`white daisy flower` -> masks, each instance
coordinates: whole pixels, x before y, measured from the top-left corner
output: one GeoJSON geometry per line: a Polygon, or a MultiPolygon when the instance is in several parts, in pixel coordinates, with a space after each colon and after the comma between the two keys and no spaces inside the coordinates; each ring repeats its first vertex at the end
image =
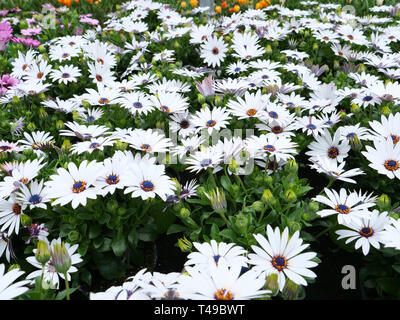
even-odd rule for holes
{"type": "Polygon", "coordinates": [[[11,236],[14,232],[17,234],[19,233],[20,225],[20,219],[21,215],[26,208],[26,204],[18,203],[17,201],[13,196],[8,200],[0,200],[0,224],[2,233],[8,228],[7,234],[11,236]]]}
{"type": "Polygon", "coordinates": [[[14,282],[17,278],[21,276],[24,272],[17,268],[12,270],[5,273],[5,265],[0,263],[0,300],[10,300],[14,298],[19,296],[29,290],[29,288],[24,286],[30,282],[25,280],[22,281],[14,282]]]}
{"type": "Polygon", "coordinates": [[[243,267],[247,267],[247,259],[244,255],[248,252],[240,246],[238,246],[233,243],[226,243],[222,242],[218,243],[212,239],[209,244],[208,242],[202,243],[193,242],[194,247],[199,251],[190,253],[187,257],[188,260],[186,261],[185,266],[190,266],[194,265],[200,268],[208,268],[209,261],[212,259],[217,266],[220,260],[225,260],[228,267],[233,267],[231,266],[238,265],[243,267]]]}
{"type": "Polygon", "coordinates": [[[387,212],[383,212],[381,213],[377,210],[373,210],[371,214],[364,217],[360,219],[352,220],[351,222],[343,224],[347,227],[352,230],[337,230],[335,233],[339,235],[338,240],[342,239],[347,238],[345,243],[347,244],[355,240],[357,240],[355,243],[355,249],[359,249],[361,247],[364,255],[368,255],[371,246],[379,250],[380,248],[380,243],[384,243],[385,228],[389,226],[391,222],[387,212]]]}
{"type": "Polygon", "coordinates": [[[231,100],[228,102],[227,107],[230,112],[240,120],[248,118],[256,117],[260,117],[263,111],[266,107],[269,100],[270,95],[263,95],[259,89],[256,93],[252,94],[247,91],[244,97],[245,97],[244,101],[241,97],[237,97],[237,101],[231,100]]]}
{"type": "Polygon", "coordinates": [[[228,120],[232,119],[231,118],[228,112],[225,107],[214,107],[211,111],[208,106],[206,108],[196,112],[192,119],[194,126],[197,127],[196,132],[206,129],[210,136],[214,130],[219,131],[224,128],[229,124],[228,120]]]}
{"type": "Polygon", "coordinates": [[[96,199],[97,195],[95,187],[93,186],[97,178],[102,173],[102,165],[93,161],[89,163],[85,159],[79,166],[79,168],[72,162],[68,164],[68,170],[61,168],[57,169],[57,174],[50,176],[50,181],[47,181],[45,184],[48,189],[48,198],[55,199],[51,205],[55,205],[59,204],[63,206],[71,202],[72,208],[74,209],[81,205],[85,206],[88,198],[91,199],[96,199]]]}
{"type": "Polygon", "coordinates": [[[29,205],[30,209],[37,207],[45,209],[48,207],[45,203],[50,201],[47,195],[49,191],[45,188],[43,188],[43,181],[38,182],[36,181],[31,181],[29,189],[25,184],[20,190],[18,194],[17,192],[16,198],[18,202],[24,205],[29,205]]]}
{"type": "Polygon", "coordinates": [[[278,278],[279,290],[282,291],[288,278],[297,284],[307,286],[307,282],[303,277],[311,278],[315,278],[316,274],[308,269],[317,266],[317,263],[311,260],[318,255],[314,252],[302,253],[310,244],[303,244],[303,240],[299,236],[299,231],[296,231],[289,239],[289,230],[286,226],[282,234],[278,226],[274,231],[271,226],[267,224],[267,238],[260,234],[253,235],[261,247],[253,245],[251,246],[254,252],[249,254],[249,264],[254,265],[253,270],[260,272],[265,272],[267,277],[271,274],[277,274],[278,278]]]}
{"type": "Polygon", "coordinates": [[[77,143],[72,146],[71,149],[72,154],[81,154],[85,152],[91,153],[95,150],[99,150],[104,151],[104,147],[107,146],[112,146],[117,142],[111,137],[95,137],[97,138],[92,138],[89,140],[84,141],[80,142],[77,143]]]}
{"type": "Polygon", "coordinates": [[[179,284],[176,290],[180,293],[180,297],[184,299],[199,300],[247,300],[264,297],[272,292],[268,290],[262,290],[265,283],[265,278],[257,272],[250,270],[241,274],[241,265],[235,265],[229,268],[224,259],[217,266],[214,262],[210,263],[208,268],[198,268],[186,267],[187,275],[183,275],[178,279],[179,284]]]}
{"type": "Polygon", "coordinates": [[[66,85],[70,82],[77,82],[79,77],[82,75],[78,67],[77,67],[73,65],[66,65],[64,66],[60,65],[58,71],[57,69],[53,69],[51,75],[50,73],[50,78],[54,81],[58,81],[58,83],[63,83],[66,85]]]}
{"type": "Polygon", "coordinates": [[[324,188],[325,193],[327,197],[320,195],[318,195],[312,200],[322,203],[331,208],[332,209],[327,209],[319,210],[317,214],[324,217],[336,214],[338,219],[339,224],[351,223],[352,221],[362,218],[366,215],[366,209],[372,207],[376,204],[365,200],[365,198],[361,196],[356,192],[347,193],[346,189],[341,188],[338,194],[335,190],[331,190],[324,188]]]}
{"type": "Polygon", "coordinates": [[[224,43],[223,38],[219,38],[214,36],[206,39],[206,40],[201,46],[201,51],[200,56],[209,66],[214,67],[219,67],[221,63],[224,59],[228,50],[228,46],[224,43]]]}

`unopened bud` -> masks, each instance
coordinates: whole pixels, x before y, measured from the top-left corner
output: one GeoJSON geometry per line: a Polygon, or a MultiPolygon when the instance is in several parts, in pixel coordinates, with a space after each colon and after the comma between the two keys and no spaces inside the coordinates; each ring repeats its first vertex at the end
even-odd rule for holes
{"type": "Polygon", "coordinates": [[[382,210],[383,209],[385,209],[389,207],[391,203],[390,199],[387,194],[383,194],[378,198],[377,203],[378,207],[382,210]]]}
{"type": "Polygon", "coordinates": [[[385,105],[387,106],[383,106],[381,110],[382,114],[386,116],[390,115],[391,114],[391,110],[389,106],[385,105]]]}
{"type": "Polygon", "coordinates": [[[299,285],[295,283],[291,280],[290,279],[286,279],[285,287],[284,288],[282,292],[283,296],[285,300],[294,300],[297,298],[299,289],[299,285]]]}
{"type": "Polygon", "coordinates": [[[260,212],[264,209],[264,205],[262,201],[256,201],[249,207],[255,210],[256,212],[260,212]]]}
{"type": "Polygon", "coordinates": [[[273,273],[266,277],[265,289],[270,290],[272,295],[272,296],[276,296],[279,292],[278,274],[274,273],[273,273]]]}
{"type": "Polygon", "coordinates": [[[190,252],[192,249],[192,243],[185,237],[178,239],[178,246],[181,250],[183,252],[190,252]]]}
{"type": "Polygon", "coordinates": [[[62,244],[56,243],[54,244],[52,249],[51,252],[51,256],[54,268],[55,268],[56,272],[63,274],[64,274],[70,269],[71,265],[71,258],[65,246],[64,242],[60,243],[62,244]]]}
{"type": "Polygon", "coordinates": [[[46,264],[50,259],[51,255],[51,253],[46,242],[42,240],[39,240],[37,244],[37,249],[35,255],[36,260],[42,265],[46,264]]]}
{"type": "Polygon", "coordinates": [[[290,203],[294,203],[297,199],[297,197],[294,191],[290,189],[285,192],[285,197],[286,201],[290,203]]]}
{"type": "Polygon", "coordinates": [[[274,197],[270,189],[265,189],[263,193],[262,198],[261,200],[266,204],[270,204],[274,198],[274,197]]]}
{"type": "Polygon", "coordinates": [[[64,122],[62,120],[58,120],[56,123],[56,129],[60,130],[64,128],[64,122]]]}

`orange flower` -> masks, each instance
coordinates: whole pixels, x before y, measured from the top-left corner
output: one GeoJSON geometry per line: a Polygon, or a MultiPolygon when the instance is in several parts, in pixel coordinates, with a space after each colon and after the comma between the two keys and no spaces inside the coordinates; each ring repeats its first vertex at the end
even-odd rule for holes
{"type": "Polygon", "coordinates": [[[255,8],[255,9],[259,10],[263,8],[263,6],[261,2],[257,2],[255,8]]]}
{"type": "Polygon", "coordinates": [[[234,8],[229,8],[229,13],[233,13],[234,12],[234,8]]]}
{"type": "Polygon", "coordinates": [[[86,0],[90,3],[93,3],[93,0],[86,0]]]}
{"type": "Polygon", "coordinates": [[[222,10],[221,6],[216,6],[215,8],[215,12],[218,14],[219,14],[223,11],[222,10]]]}
{"type": "Polygon", "coordinates": [[[200,1],[196,0],[190,0],[190,5],[193,7],[197,7],[198,6],[198,2],[200,1]]]}
{"type": "Polygon", "coordinates": [[[72,0],[64,0],[64,4],[70,7],[72,4],[72,0]]]}
{"type": "Polygon", "coordinates": [[[186,8],[187,7],[187,3],[185,1],[181,1],[180,5],[182,8],[186,8]]]}
{"type": "Polygon", "coordinates": [[[239,5],[235,5],[233,8],[234,12],[238,13],[240,10],[240,6],[239,5]]]}
{"type": "Polygon", "coordinates": [[[224,8],[224,9],[228,7],[228,4],[224,1],[221,2],[222,8],[224,8]]]}
{"type": "Polygon", "coordinates": [[[64,2],[64,0],[57,0],[58,3],[63,4],[64,2]]]}
{"type": "Polygon", "coordinates": [[[79,0],[74,0],[75,3],[79,3],[79,0]]]}

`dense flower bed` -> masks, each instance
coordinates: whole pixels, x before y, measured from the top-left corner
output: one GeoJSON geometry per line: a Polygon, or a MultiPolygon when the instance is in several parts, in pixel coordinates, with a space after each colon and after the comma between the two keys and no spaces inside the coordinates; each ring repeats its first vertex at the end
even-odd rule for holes
{"type": "Polygon", "coordinates": [[[400,245],[399,194],[400,163],[399,6],[389,5],[366,7],[343,10],[339,4],[302,1],[290,9],[283,2],[224,14],[200,6],[195,2],[174,9],[167,4],[145,0],[106,5],[113,11],[90,13],[92,2],[45,3],[31,11],[8,7],[0,11],[0,211],[1,299],[68,299],[80,296],[92,299],[301,299],[307,296],[307,287],[317,285],[321,275],[316,271],[328,252],[317,245],[324,239],[334,244],[336,254],[350,253],[364,264],[357,275],[369,298],[400,296],[400,245]],[[169,263],[175,272],[165,273],[158,268],[159,251],[181,251],[185,259],[169,263]],[[158,238],[174,237],[175,247],[160,246],[158,238]]]}

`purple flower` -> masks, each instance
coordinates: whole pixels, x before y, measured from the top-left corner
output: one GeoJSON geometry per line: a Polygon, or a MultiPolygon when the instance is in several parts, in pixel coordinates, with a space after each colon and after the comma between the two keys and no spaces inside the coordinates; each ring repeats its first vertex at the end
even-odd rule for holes
{"type": "Polygon", "coordinates": [[[57,12],[55,7],[50,3],[45,3],[47,4],[43,4],[42,7],[44,9],[46,9],[46,11],[49,11],[54,14],[57,12]]]}
{"type": "Polygon", "coordinates": [[[196,86],[200,93],[205,97],[210,96],[214,96],[215,94],[214,84],[214,80],[212,75],[211,75],[206,78],[204,78],[202,82],[196,82],[196,86]]]}
{"type": "Polygon", "coordinates": [[[93,19],[88,17],[81,17],[80,20],[80,22],[90,24],[88,25],[92,25],[94,26],[99,24],[99,21],[97,19],[93,19]]]}
{"type": "Polygon", "coordinates": [[[26,36],[31,36],[40,34],[42,30],[41,27],[38,27],[34,28],[30,28],[22,30],[21,31],[22,34],[26,36]]]}
{"type": "Polygon", "coordinates": [[[33,47],[38,47],[40,45],[40,41],[30,38],[17,38],[13,37],[12,40],[12,41],[16,43],[20,43],[25,46],[28,47],[28,46],[33,47]]]}
{"type": "Polygon", "coordinates": [[[0,22],[0,40],[6,42],[6,43],[11,40],[13,31],[10,24],[6,22],[0,22]]]}
{"type": "Polygon", "coordinates": [[[46,228],[45,229],[44,224],[39,225],[37,224],[31,224],[31,226],[26,226],[30,234],[30,236],[26,242],[26,244],[29,244],[32,239],[37,240],[47,240],[48,230],[48,228],[46,228]]]}
{"type": "Polygon", "coordinates": [[[78,27],[74,29],[74,34],[75,36],[79,36],[83,34],[83,28],[78,28],[78,27]]]}
{"type": "Polygon", "coordinates": [[[7,10],[1,10],[0,12],[0,16],[6,16],[7,15],[9,11],[7,10]]]}

